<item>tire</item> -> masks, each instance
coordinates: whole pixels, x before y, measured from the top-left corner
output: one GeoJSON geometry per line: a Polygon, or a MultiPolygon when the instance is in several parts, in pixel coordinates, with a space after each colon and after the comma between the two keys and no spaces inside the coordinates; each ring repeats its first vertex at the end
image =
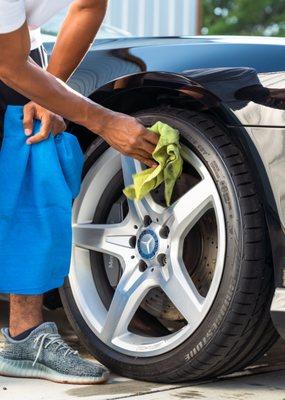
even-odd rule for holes
{"type": "MultiPolygon", "coordinates": [[[[210,174],[220,196],[225,222],[225,232],[226,238],[223,270],[215,296],[207,313],[195,331],[175,348],[154,356],[139,356],[130,352],[126,354],[108,346],[97,337],[91,324],[84,318],[75,298],[71,283],[68,278],[61,294],[63,303],[68,317],[76,332],[89,351],[100,361],[116,373],[133,379],[169,383],[212,378],[239,370],[258,358],[275,342],[277,335],[271,322],[269,310],[273,291],[273,268],[263,207],[246,156],[239,142],[207,114],[176,109],[169,107],[140,111],[136,116],[148,127],[158,120],[177,128],[181,134],[181,142],[199,158],[210,174]]],[[[96,140],[87,151],[85,173],[86,177],[95,161],[107,150],[108,146],[100,140],[96,140]]],[[[106,199],[111,198],[115,190],[115,182],[99,205],[100,219],[104,212],[106,199]]],[[[154,331],[157,329],[148,310],[142,310],[140,315],[148,327],[155,326],[154,331]]],[[[97,259],[96,275],[100,276],[99,267],[101,260],[97,259]]],[[[202,272],[202,281],[208,278],[202,272]]],[[[204,247],[208,245],[204,240],[204,247]]]]}

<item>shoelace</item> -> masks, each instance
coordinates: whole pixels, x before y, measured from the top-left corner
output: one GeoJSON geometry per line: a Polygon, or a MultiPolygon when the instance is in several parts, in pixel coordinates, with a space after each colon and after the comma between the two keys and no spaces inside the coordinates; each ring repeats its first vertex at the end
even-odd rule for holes
{"type": "Polygon", "coordinates": [[[39,344],[39,348],[36,356],[34,361],[32,365],[34,366],[36,363],[43,349],[45,349],[52,344],[58,344],[54,351],[58,351],[62,349],[66,351],[64,353],[63,355],[64,357],[71,354],[78,354],[78,350],[73,350],[61,337],[59,334],[53,333],[43,333],[38,336],[34,341],[34,348],[36,348],[39,344]]]}

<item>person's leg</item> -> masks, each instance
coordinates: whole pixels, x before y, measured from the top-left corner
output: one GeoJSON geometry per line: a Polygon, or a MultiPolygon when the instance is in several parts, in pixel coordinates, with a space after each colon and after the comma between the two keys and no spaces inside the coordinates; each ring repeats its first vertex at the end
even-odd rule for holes
{"type": "Polygon", "coordinates": [[[14,295],[10,294],[10,305],[9,328],[9,332],[12,337],[15,337],[29,329],[33,328],[43,323],[43,315],[42,310],[43,296],[41,295],[30,296],[20,295],[14,295]]]}
{"type": "MultiPolygon", "coordinates": [[[[12,337],[19,335],[27,330],[39,325],[43,322],[42,308],[43,302],[43,295],[36,296],[18,295],[10,294],[10,307],[9,328],[9,332],[12,337]]],[[[3,120],[5,111],[7,105],[23,105],[30,101],[29,100],[9,87],[3,82],[0,81],[0,141],[1,141],[3,129],[3,120]]],[[[39,48],[34,50],[30,54],[31,58],[41,67],[45,67],[47,62],[43,49],[39,48]]]]}
{"type": "Polygon", "coordinates": [[[0,375],[27,378],[38,378],[50,380],[55,382],[77,384],[93,384],[106,382],[109,378],[109,371],[101,364],[81,358],[77,351],[73,350],[64,340],[59,334],[55,323],[51,322],[43,322],[42,308],[43,302],[43,295],[15,295],[10,294],[10,321],[9,328],[1,328],[4,340],[0,352],[0,375]]]}
{"type": "MultiPolygon", "coordinates": [[[[109,372],[105,367],[100,364],[81,358],[77,351],[73,350],[64,340],[59,334],[55,323],[51,322],[43,322],[42,308],[43,302],[43,295],[20,295],[10,294],[10,322],[9,327],[2,328],[3,341],[0,352],[0,375],[27,378],[40,378],[62,383],[92,384],[105,382],[109,377],[109,372]]],[[[0,82],[0,140],[2,135],[3,118],[5,113],[6,105],[23,105],[30,101],[6,86],[3,82],[0,82]]],[[[45,60],[45,56],[42,49],[35,49],[31,54],[32,57],[39,65],[44,66],[45,60]]],[[[19,268],[22,266],[18,263],[19,268]]]]}

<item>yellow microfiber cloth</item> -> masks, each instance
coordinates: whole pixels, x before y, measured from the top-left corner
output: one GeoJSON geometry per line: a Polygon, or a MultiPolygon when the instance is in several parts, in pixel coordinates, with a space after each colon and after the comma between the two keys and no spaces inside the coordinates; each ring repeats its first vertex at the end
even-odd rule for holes
{"type": "Polygon", "coordinates": [[[133,184],[125,188],[123,192],[129,199],[136,200],[140,200],[157,187],[164,182],[165,186],[165,200],[168,207],[170,205],[173,189],[176,181],[180,176],[182,172],[183,162],[182,158],[180,154],[179,133],[177,130],[164,123],[159,121],[147,129],[159,135],[159,141],[153,153],[153,159],[159,163],[157,167],[150,168],[143,170],[138,173],[133,175],[133,184]]]}

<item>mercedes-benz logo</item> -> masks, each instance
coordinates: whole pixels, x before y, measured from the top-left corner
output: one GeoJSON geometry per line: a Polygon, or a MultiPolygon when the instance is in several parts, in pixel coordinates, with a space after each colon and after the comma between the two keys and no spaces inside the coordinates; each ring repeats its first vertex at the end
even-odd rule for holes
{"type": "Polygon", "coordinates": [[[138,242],[138,249],[139,253],[142,257],[146,259],[150,259],[154,257],[158,249],[158,238],[154,231],[153,232],[151,229],[147,229],[143,231],[139,237],[138,242]]]}

